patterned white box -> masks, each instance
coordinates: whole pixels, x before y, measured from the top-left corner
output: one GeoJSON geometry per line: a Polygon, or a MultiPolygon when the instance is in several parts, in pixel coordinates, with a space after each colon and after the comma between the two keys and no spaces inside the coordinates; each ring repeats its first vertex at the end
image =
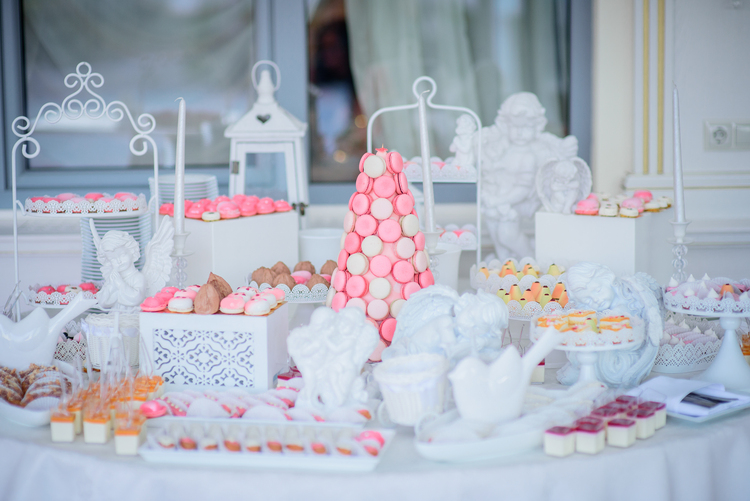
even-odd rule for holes
{"type": "Polygon", "coordinates": [[[267,316],[228,315],[224,314],[206,315],[166,313],[140,313],[141,338],[145,352],[151,355],[155,373],[163,377],[167,384],[195,387],[229,386],[264,391],[272,387],[274,375],[287,367],[288,304],[284,304],[267,316]]]}

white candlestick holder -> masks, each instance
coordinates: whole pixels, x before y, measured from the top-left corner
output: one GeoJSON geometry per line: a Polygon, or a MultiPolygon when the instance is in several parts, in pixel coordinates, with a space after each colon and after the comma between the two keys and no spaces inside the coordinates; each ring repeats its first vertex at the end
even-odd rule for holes
{"type": "Polygon", "coordinates": [[[672,277],[677,281],[682,282],[688,277],[684,271],[687,264],[686,255],[688,251],[687,245],[693,242],[691,239],[686,238],[686,229],[690,221],[680,222],[676,221],[669,222],[673,225],[674,238],[667,240],[673,244],[672,252],[674,256],[672,263],[674,270],[672,277]]]}

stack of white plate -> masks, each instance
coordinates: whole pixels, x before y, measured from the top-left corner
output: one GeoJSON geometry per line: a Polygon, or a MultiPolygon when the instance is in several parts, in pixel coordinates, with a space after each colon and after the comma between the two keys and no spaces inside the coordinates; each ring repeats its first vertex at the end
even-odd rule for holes
{"type": "MultiPolygon", "coordinates": [[[[185,199],[195,201],[204,198],[215,199],[218,195],[218,184],[216,176],[201,174],[185,174],[185,199]]],[[[160,203],[174,202],[174,192],[175,174],[159,175],[159,191],[160,203]]],[[[154,178],[149,178],[149,185],[151,192],[151,198],[154,198],[154,178]]]]}
{"type": "MultiPolygon", "coordinates": [[[[117,230],[124,231],[131,235],[139,244],[141,256],[135,264],[138,269],[142,269],[145,259],[145,248],[152,235],[152,219],[150,214],[138,216],[107,219],[99,218],[94,220],[97,232],[101,240],[109,230],[117,230]]],[[[95,246],[89,223],[90,218],[81,218],[80,222],[83,250],[81,268],[81,282],[103,281],[100,269],[101,265],[97,259],[95,246]]]]}

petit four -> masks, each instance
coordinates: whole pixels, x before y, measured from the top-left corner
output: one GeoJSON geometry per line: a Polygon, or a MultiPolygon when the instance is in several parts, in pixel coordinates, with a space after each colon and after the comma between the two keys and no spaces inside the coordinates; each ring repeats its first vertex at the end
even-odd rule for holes
{"type": "Polygon", "coordinates": [[[574,453],[576,449],[576,429],[569,427],[557,426],[547,430],[544,434],[544,451],[546,454],[558,457],[564,457],[574,453]]]}

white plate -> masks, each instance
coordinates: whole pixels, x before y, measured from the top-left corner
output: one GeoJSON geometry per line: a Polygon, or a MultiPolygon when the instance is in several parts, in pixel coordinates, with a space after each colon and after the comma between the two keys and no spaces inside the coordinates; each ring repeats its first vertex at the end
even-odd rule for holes
{"type": "MultiPolygon", "coordinates": [[[[414,444],[419,454],[427,459],[444,462],[464,462],[500,458],[523,453],[541,446],[543,442],[544,430],[534,430],[525,433],[513,435],[493,437],[470,442],[455,442],[433,443],[419,440],[419,435],[415,437],[414,444]]],[[[446,424],[458,418],[458,411],[454,409],[442,415],[424,426],[423,430],[427,430],[434,426],[446,424]]]]}

